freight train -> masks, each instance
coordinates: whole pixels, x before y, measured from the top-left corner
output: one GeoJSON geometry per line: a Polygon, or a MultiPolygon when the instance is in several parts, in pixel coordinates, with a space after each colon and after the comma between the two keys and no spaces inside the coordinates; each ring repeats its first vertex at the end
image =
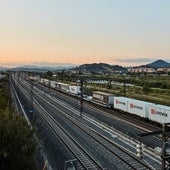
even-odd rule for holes
{"type": "MultiPolygon", "coordinates": [[[[109,108],[112,108],[131,114],[144,118],[148,119],[150,120],[161,124],[166,123],[170,123],[170,107],[168,106],[160,105],[153,103],[134,99],[121,96],[116,96],[113,94],[98,91],[94,92],[93,91],[93,96],[86,96],[86,98],[85,99],[94,103],[96,103],[109,108]]],[[[39,82],[40,83],[44,84],[61,91],[64,92],[75,95],[80,95],[81,91],[80,86],[71,85],[59,82],[53,81],[46,79],[36,79],[36,77],[32,77],[32,79],[39,82]]]]}
{"type": "Polygon", "coordinates": [[[37,77],[32,77],[33,80],[45,85],[55,89],[59,90],[63,92],[65,92],[76,95],[80,95],[81,91],[80,90],[80,86],[72,85],[63,83],[50,80],[46,79],[41,79],[43,78],[37,79],[35,78],[37,77]]]}
{"type": "Polygon", "coordinates": [[[115,96],[112,94],[100,92],[93,92],[93,98],[92,100],[101,104],[104,106],[112,108],[131,114],[144,118],[148,119],[150,120],[161,124],[166,123],[170,123],[170,108],[169,106],[159,105],[154,103],[143,101],[121,96],[115,96]]]}

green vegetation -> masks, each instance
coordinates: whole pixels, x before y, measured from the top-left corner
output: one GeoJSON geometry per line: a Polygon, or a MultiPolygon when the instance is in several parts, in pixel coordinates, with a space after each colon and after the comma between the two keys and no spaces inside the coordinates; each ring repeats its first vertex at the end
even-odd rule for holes
{"type": "Polygon", "coordinates": [[[14,112],[12,108],[10,106],[10,91],[9,87],[8,78],[4,78],[6,79],[0,80],[0,169],[3,170],[26,170],[35,169],[34,167],[33,156],[35,152],[36,146],[36,142],[34,141],[33,134],[33,130],[30,130],[24,118],[20,115],[14,112]]]}
{"type": "MultiPolygon", "coordinates": [[[[170,106],[170,87],[169,89],[163,88],[162,87],[163,84],[165,84],[167,85],[163,87],[168,87],[168,85],[170,82],[170,81],[169,77],[166,77],[166,84],[165,82],[165,80],[160,77],[155,80],[154,81],[151,77],[150,80],[148,77],[140,79],[141,78],[136,78],[132,77],[129,79],[138,79],[138,83],[134,83],[133,85],[135,86],[126,86],[125,84],[125,89],[124,91],[124,86],[116,85],[112,85],[111,88],[109,83],[109,86],[104,84],[90,84],[90,87],[92,91],[96,91],[99,90],[114,94],[118,96],[124,96],[124,95],[131,98],[147,101],[152,102],[157,104],[161,104],[165,105],[170,106]],[[161,85],[156,87],[151,86],[151,82],[160,82],[159,85],[161,85]]],[[[124,79],[121,77],[118,78],[113,80],[116,81],[116,80],[122,84],[125,79],[124,79]]],[[[129,83],[128,79],[126,79],[126,84],[129,83]]]]}
{"type": "Polygon", "coordinates": [[[128,74],[130,75],[115,74],[109,75],[111,74],[84,74],[72,72],[67,72],[61,71],[63,72],[58,73],[56,77],[52,80],[59,81],[66,83],[71,83],[75,82],[80,79],[81,76],[84,80],[92,79],[90,80],[109,80],[108,84],[90,84],[86,83],[85,88],[88,93],[92,95],[92,91],[104,91],[110,93],[112,93],[119,96],[123,96],[125,95],[132,98],[147,101],[165,105],[170,106],[170,75],[165,74],[159,75],[161,74],[128,74]],[[124,86],[112,84],[110,82],[113,81],[120,83],[124,83],[125,82],[126,89],[124,89],[124,86]],[[130,84],[134,86],[127,86],[127,84],[130,84]]]}

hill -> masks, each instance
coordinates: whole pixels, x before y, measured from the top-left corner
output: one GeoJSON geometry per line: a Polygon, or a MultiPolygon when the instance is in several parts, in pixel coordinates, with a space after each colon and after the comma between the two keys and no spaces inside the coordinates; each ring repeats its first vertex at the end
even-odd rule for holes
{"type": "Polygon", "coordinates": [[[146,67],[155,68],[170,68],[170,63],[167,62],[163,60],[158,60],[149,64],[145,65],[146,67]]]}
{"type": "MultiPolygon", "coordinates": [[[[127,68],[117,65],[111,65],[104,63],[94,63],[90,64],[84,64],[74,68],[75,69],[71,69],[78,72],[87,73],[100,73],[100,74],[102,73],[107,74],[118,73],[122,73],[127,72],[127,68]]],[[[157,60],[157,61],[144,65],[138,66],[134,68],[138,68],[143,67],[154,68],[170,68],[170,63],[167,62],[162,60],[157,60]]]]}
{"type": "Polygon", "coordinates": [[[74,71],[76,71],[86,73],[107,73],[122,72],[126,72],[127,70],[127,69],[121,66],[117,65],[112,65],[114,66],[104,63],[94,63],[90,64],[86,64],[80,65],[80,66],[75,68],[74,71]]]}

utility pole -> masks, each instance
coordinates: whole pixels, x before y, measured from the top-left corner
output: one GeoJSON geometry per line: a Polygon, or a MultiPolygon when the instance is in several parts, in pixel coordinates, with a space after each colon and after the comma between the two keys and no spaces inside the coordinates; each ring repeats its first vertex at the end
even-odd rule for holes
{"type": "MultiPolygon", "coordinates": [[[[161,157],[162,161],[162,165],[161,170],[166,170],[166,169],[168,170],[170,166],[170,150],[169,152],[170,146],[170,142],[168,140],[170,137],[170,132],[169,128],[167,131],[167,125],[170,125],[170,123],[163,123],[162,125],[162,129],[160,131],[146,132],[148,133],[138,134],[137,137],[143,138],[141,137],[151,136],[160,135],[162,136],[161,140],[162,142],[161,157]]],[[[141,151],[137,148],[139,152],[141,151]]]]}
{"type": "Polygon", "coordinates": [[[124,80],[124,97],[126,97],[126,77],[124,80]]]}
{"type": "Polygon", "coordinates": [[[49,80],[48,84],[49,96],[51,92],[50,89],[51,85],[50,87],[50,80],[49,80]]]}
{"type": "Polygon", "coordinates": [[[162,138],[162,170],[165,170],[165,163],[166,165],[165,158],[165,149],[166,135],[165,133],[166,129],[166,125],[164,124],[162,124],[162,133],[163,131],[162,138]]]}
{"type": "Polygon", "coordinates": [[[170,137],[170,132],[168,129],[167,131],[167,126],[170,127],[167,125],[170,125],[170,123],[165,123],[163,124],[162,125],[162,170],[169,169],[170,167],[170,151],[169,153],[170,146],[170,142],[168,140],[170,137]]]}
{"type": "Polygon", "coordinates": [[[18,88],[19,86],[19,72],[17,72],[17,78],[18,88]]]}
{"type": "Polygon", "coordinates": [[[20,89],[20,76],[19,78],[20,75],[18,70],[17,72],[17,80],[18,92],[20,89]]]}
{"type": "Polygon", "coordinates": [[[30,79],[30,101],[31,105],[29,113],[30,115],[30,120],[33,121],[33,114],[34,116],[33,109],[34,109],[33,106],[33,81],[34,80],[30,79]]]}
{"type": "Polygon", "coordinates": [[[83,103],[83,79],[81,77],[80,84],[80,94],[81,92],[80,97],[80,117],[82,117],[83,103]]]}

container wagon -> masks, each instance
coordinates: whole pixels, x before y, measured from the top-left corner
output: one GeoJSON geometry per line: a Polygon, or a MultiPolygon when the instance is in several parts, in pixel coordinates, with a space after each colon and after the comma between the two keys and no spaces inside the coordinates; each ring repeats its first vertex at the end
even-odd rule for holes
{"type": "Polygon", "coordinates": [[[149,110],[149,119],[152,121],[157,122],[162,124],[165,123],[170,123],[170,107],[168,106],[160,105],[156,105],[155,103],[155,105],[150,107],[149,110]]]}
{"type": "Polygon", "coordinates": [[[93,97],[92,101],[95,102],[96,102],[106,107],[113,108],[114,100],[114,95],[112,94],[98,91],[97,92],[93,92],[93,97]]]}

